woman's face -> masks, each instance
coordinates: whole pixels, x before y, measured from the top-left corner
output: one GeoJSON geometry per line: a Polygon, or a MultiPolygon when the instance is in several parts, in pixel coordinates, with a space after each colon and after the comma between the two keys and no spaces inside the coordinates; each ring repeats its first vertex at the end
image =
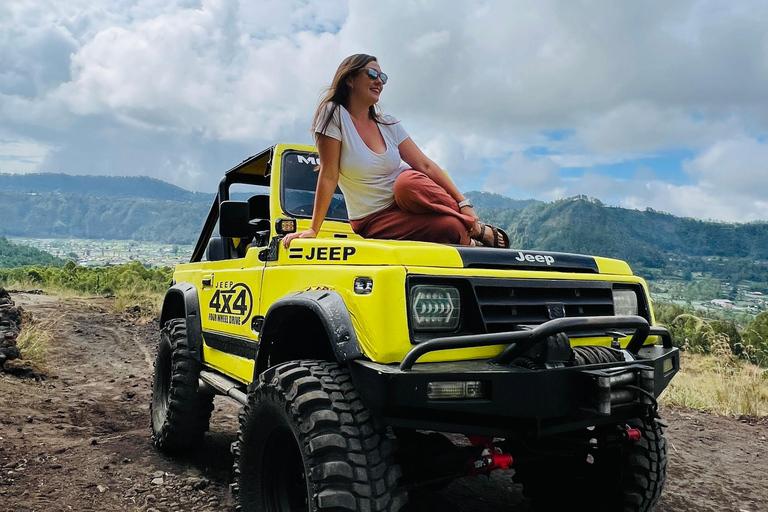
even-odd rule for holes
{"type": "Polygon", "coordinates": [[[378,102],[384,84],[379,76],[375,79],[370,78],[367,69],[373,69],[380,73],[381,69],[376,61],[371,61],[363,68],[354,73],[351,77],[350,92],[350,96],[369,104],[372,105],[378,102]]]}

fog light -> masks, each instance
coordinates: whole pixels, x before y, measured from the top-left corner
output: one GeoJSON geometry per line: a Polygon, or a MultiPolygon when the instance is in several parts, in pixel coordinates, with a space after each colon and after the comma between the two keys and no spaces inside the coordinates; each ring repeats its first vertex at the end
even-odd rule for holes
{"type": "Polygon", "coordinates": [[[372,293],[373,286],[373,282],[372,278],[368,277],[357,277],[354,281],[354,293],[362,295],[367,295],[372,293]]]}
{"type": "Polygon", "coordinates": [[[282,235],[296,232],[296,219],[289,219],[281,218],[276,220],[275,226],[276,232],[282,235]]]}
{"type": "Polygon", "coordinates": [[[672,358],[669,358],[664,360],[662,366],[662,370],[665,375],[670,372],[674,369],[674,363],[672,358]]]}
{"type": "Polygon", "coordinates": [[[423,285],[416,285],[411,291],[411,314],[414,330],[421,331],[451,331],[458,328],[460,316],[460,297],[458,289],[454,287],[423,285]]]}
{"type": "Polygon", "coordinates": [[[481,381],[445,381],[441,382],[428,382],[427,399],[462,399],[483,398],[485,395],[485,384],[481,381]]]}

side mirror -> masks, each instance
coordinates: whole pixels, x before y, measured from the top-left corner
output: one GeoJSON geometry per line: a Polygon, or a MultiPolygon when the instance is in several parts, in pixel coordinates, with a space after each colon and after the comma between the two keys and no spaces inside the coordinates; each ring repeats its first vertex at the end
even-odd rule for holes
{"type": "Polygon", "coordinates": [[[260,231],[264,229],[263,226],[256,225],[250,223],[250,209],[248,201],[224,201],[220,203],[219,214],[219,232],[221,236],[233,238],[245,238],[254,236],[260,231]]]}

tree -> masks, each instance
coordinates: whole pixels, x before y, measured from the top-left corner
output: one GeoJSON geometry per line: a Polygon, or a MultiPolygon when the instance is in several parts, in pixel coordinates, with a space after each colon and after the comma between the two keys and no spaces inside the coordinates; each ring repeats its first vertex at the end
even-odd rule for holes
{"type": "Polygon", "coordinates": [[[703,354],[709,354],[711,351],[711,342],[714,337],[714,332],[707,322],[701,318],[690,314],[683,314],[678,316],[671,322],[669,330],[674,342],[678,345],[696,352],[703,354]]]}
{"type": "Polygon", "coordinates": [[[761,313],[755,317],[753,321],[749,323],[742,333],[742,342],[746,356],[753,362],[761,366],[768,366],[768,311],[761,313]]]}
{"type": "Polygon", "coordinates": [[[728,343],[734,355],[740,356],[743,352],[742,337],[734,321],[730,320],[714,320],[709,322],[709,325],[715,334],[720,334],[726,336],[728,339],[728,343]]]}

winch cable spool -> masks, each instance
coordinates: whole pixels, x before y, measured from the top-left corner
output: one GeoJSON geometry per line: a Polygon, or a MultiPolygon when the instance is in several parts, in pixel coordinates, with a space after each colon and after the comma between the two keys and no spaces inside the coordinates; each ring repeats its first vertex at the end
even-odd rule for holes
{"type": "Polygon", "coordinates": [[[576,365],[586,365],[607,363],[622,362],[626,361],[625,352],[621,350],[609,347],[601,346],[576,346],[572,348],[574,355],[576,365]]]}

